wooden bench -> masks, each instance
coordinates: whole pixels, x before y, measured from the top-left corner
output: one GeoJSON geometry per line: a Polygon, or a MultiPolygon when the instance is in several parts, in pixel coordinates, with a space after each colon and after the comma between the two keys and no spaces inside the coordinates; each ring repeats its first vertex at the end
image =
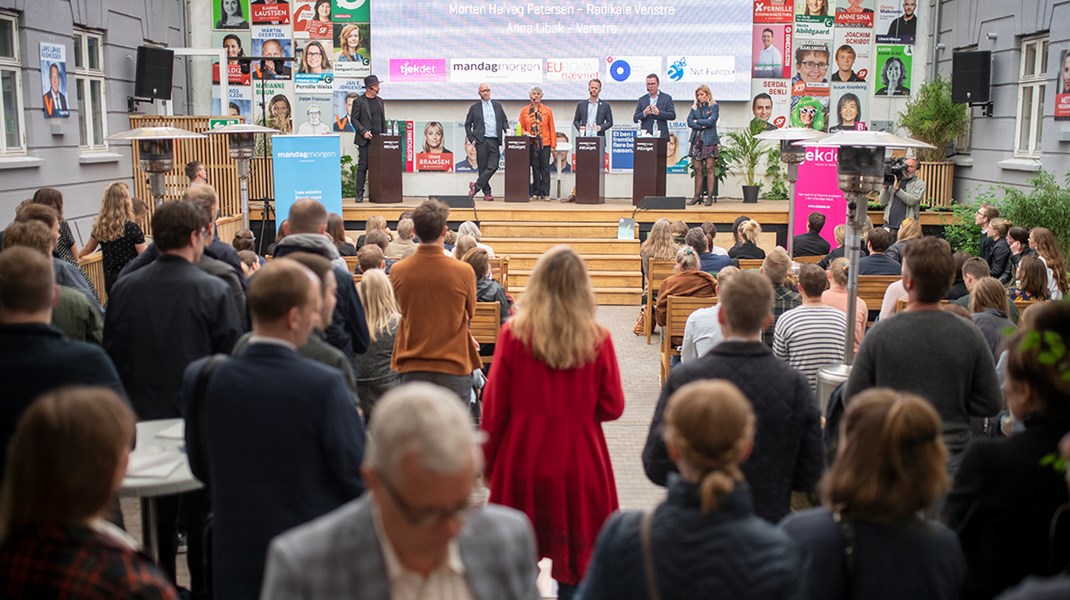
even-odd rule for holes
{"type": "Polygon", "coordinates": [[[820,262],[824,259],[826,255],[816,255],[814,256],[800,256],[793,258],[793,261],[802,264],[816,264],[820,262]]]}
{"type": "Polygon", "coordinates": [[[509,279],[508,275],[509,259],[509,255],[502,255],[489,258],[489,265],[491,270],[492,278],[500,284],[506,292],[509,292],[509,279]]]}
{"type": "Polygon", "coordinates": [[[86,273],[96,292],[102,306],[106,304],[108,299],[105,290],[105,282],[103,270],[103,256],[102,251],[98,250],[78,260],[79,267],[86,273]]]}
{"type": "MultiPolygon", "coordinates": [[[[501,323],[500,318],[501,305],[497,302],[476,302],[475,316],[471,319],[469,327],[472,337],[482,346],[495,344],[498,338],[501,323]]],[[[482,363],[486,365],[491,362],[492,356],[481,356],[482,363]]]]}
{"type": "Polygon", "coordinates": [[[354,285],[359,284],[362,280],[362,274],[357,273],[353,273],[352,275],[354,283],[354,285]]]}
{"type": "Polygon", "coordinates": [[[738,259],[741,270],[753,270],[760,269],[764,261],[763,259],[738,259]]]}
{"type": "Polygon", "coordinates": [[[347,257],[342,257],[345,261],[347,269],[350,273],[356,273],[356,269],[358,264],[358,257],[354,256],[345,256],[347,257]]]}
{"type": "Polygon", "coordinates": [[[884,296],[887,289],[892,283],[901,279],[901,276],[869,275],[860,275],[858,278],[858,298],[864,301],[870,309],[871,313],[879,310],[883,303],[884,296]]]}
{"type": "Polygon", "coordinates": [[[654,320],[653,314],[656,294],[662,283],[666,278],[674,274],[675,268],[675,260],[669,259],[649,259],[648,264],[648,282],[646,300],[644,307],[644,329],[647,345],[651,343],[654,320]]]}
{"type": "Polygon", "coordinates": [[[660,361],[661,365],[661,384],[664,385],[669,373],[671,356],[679,356],[680,352],[672,341],[672,337],[679,337],[683,335],[687,319],[696,310],[716,305],[719,300],[715,297],[670,296],[667,300],[666,322],[662,330],[660,361]]]}

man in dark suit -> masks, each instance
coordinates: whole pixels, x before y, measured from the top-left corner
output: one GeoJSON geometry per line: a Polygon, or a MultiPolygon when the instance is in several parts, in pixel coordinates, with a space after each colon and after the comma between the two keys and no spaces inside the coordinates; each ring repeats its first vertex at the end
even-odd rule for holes
{"type": "Polygon", "coordinates": [[[668,123],[676,118],[675,108],[672,97],[668,94],[659,92],[660,80],[656,74],[652,73],[646,77],[646,88],[648,93],[638,99],[635,112],[633,116],[633,122],[640,123],[640,128],[648,134],[664,138],[669,138],[668,123]]]}
{"type": "Polygon", "coordinates": [[[46,118],[57,117],[67,117],[69,113],[66,99],[64,94],[60,92],[60,73],[58,65],[54,63],[49,66],[50,88],[43,96],[43,104],[46,118]]]}
{"type": "Polygon", "coordinates": [[[599,97],[602,84],[598,78],[589,80],[589,100],[578,102],[572,125],[583,135],[595,135],[605,137],[605,132],[613,126],[613,119],[611,107],[608,102],[601,101],[599,97]]]}
{"type": "Polygon", "coordinates": [[[384,134],[386,130],[385,107],[382,99],[379,95],[380,83],[376,75],[370,75],[364,78],[365,93],[353,102],[350,117],[350,122],[356,131],[355,142],[358,148],[358,166],[356,176],[355,202],[363,202],[364,190],[368,169],[368,143],[374,136],[384,134]]]}
{"type": "Polygon", "coordinates": [[[812,256],[823,256],[828,254],[830,250],[830,244],[820,234],[826,221],[826,216],[820,213],[814,212],[808,215],[808,232],[794,237],[792,255],[793,257],[812,256]]]}
{"type": "Polygon", "coordinates": [[[181,390],[186,419],[186,446],[193,474],[209,486],[213,516],[213,593],[216,598],[259,598],[265,554],[272,537],[338,508],[364,491],[359,469],[363,457],[364,429],[341,372],[297,354],[296,348],[304,345],[320,320],[322,296],[319,278],[299,262],[283,258],[269,262],[250,281],[248,299],[254,334],[243,354],[223,361],[211,372],[202,397],[197,398],[198,379],[208,358],[193,362],[185,371],[181,390]]]}
{"type": "Polygon", "coordinates": [[[505,112],[499,102],[491,100],[491,90],[489,84],[482,82],[479,86],[480,101],[473,103],[468,111],[465,122],[466,139],[477,146],[477,166],[479,174],[477,180],[469,184],[469,197],[473,199],[477,192],[483,191],[485,201],[493,201],[490,179],[498,168],[500,157],[500,149],[508,130],[508,120],[505,112]]]}
{"type": "Polygon", "coordinates": [[[884,253],[893,243],[892,234],[882,227],[876,227],[868,235],[867,242],[870,254],[861,258],[859,262],[859,275],[877,275],[894,276],[901,275],[901,266],[899,262],[884,253]]]}

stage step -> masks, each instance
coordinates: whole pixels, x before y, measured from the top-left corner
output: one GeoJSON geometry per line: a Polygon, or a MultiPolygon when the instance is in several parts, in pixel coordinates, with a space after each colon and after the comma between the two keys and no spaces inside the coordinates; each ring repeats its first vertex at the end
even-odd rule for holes
{"type": "Polygon", "coordinates": [[[603,239],[616,239],[618,228],[617,223],[611,221],[598,223],[586,222],[576,222],[568,220],[556,221],[544,221],[526,222],[504,221],[482,221],[480,227],[484,237],[506,237],[510,238],[525,237],[576,238],[588,239],[592,238],[603,239]]]}
{"type": "MultiPolygon", "coordinates": [[[[586,253],[582,255],[589,271],[633,271],[639,274],[641,267],[641,263],[638,255],[590,254],[586,253]]],[[[533,269],[541,253],[519,253],[510,255],[510,269],[533,269]]]]}
{"type": "Polygon", "coordinates": [[[518,254],[541,253],[559,244],[565,244],[571,246],[578,254],[606,254],[638,256],[639,250],[639,240],[593,239],[582,239],[551,237],[512,237],[504,238],[483,236],[482,242],[491,246],[497,254],[518,254]]]}
{"type": "MultiPolygon", "coordinates": [[[[607,306],[634,306],[638,307],[640,304],[641,292],[638,288],[624,287],[614,287],[610,288],[594,288],[597,304],[607,306]]],[[[519,299],[523,294],[525,288],[512,287],[511,293],[514,297],[519,299]]]]}
{"type": "MultiPolygon", "coordinates": [[[[589,270],[589,276],[593,288],[598,289],[620,288],[639,289],[642,284],[640,271],[638,269],[633,271],[611,271],[589,270]]],[[[509,278],[510,288],[526,287],[530,278],[532,270],[526,269],[514,269],[510,261],[509,278]]]]}

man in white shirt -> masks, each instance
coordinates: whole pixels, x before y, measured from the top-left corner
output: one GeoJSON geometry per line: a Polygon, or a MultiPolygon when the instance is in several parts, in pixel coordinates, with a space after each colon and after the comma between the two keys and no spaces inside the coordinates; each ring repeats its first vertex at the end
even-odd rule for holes
{"type": "Polygon", "coordinates": [[[759,53],[757,61],[754,68],[754,76],[757,78],[778,78],[782,77],[783,65],[782,53],[773,45],[774,31],[770,28],[765,28],[762,33],[762,38],[763,48],[759,53]]]}
{"type": "MultiPolygon", "coordinates": [[[[693,312],[686,321],[681,351],[681,362],[687,362],[704,355],[725,338],[718,318],[720,303],[711,307],[699,309],[693,312]]],[[[729,266],[722,269],[717,276],[717,294],[724,284],[732,276],[740,271],[737,267],[729,266]]]]}

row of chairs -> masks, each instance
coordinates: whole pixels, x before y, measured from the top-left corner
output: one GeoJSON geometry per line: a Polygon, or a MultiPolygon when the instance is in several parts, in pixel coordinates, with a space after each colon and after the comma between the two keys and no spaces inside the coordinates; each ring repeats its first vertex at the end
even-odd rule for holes
{"type": "MultiPolygon", "coordinates": [[[[509,255],[503,255],[494,257],[489,259],[490,267],[493,279],[497,281],[507,292],[509,289],[509,255]]],[[[355,282],[360,282],[360,275],[355,273],[358,262],[357,257],[353,256],[343,257],[346,263],[349,272],[354,273],[354,277],[355,282]]]]}

